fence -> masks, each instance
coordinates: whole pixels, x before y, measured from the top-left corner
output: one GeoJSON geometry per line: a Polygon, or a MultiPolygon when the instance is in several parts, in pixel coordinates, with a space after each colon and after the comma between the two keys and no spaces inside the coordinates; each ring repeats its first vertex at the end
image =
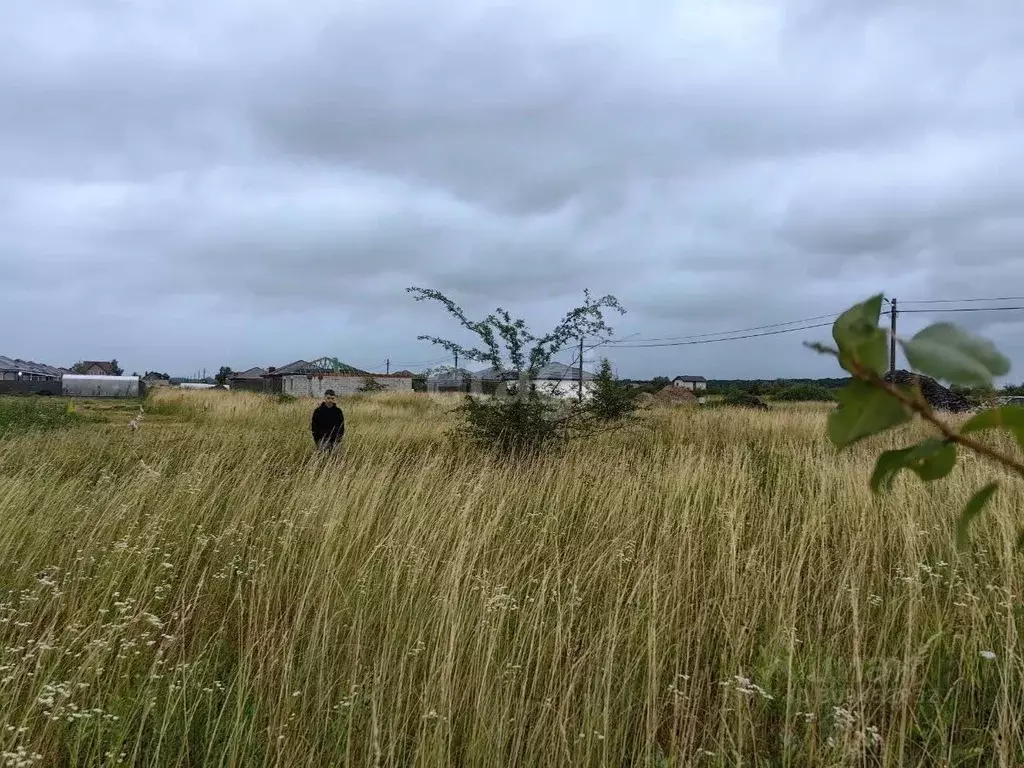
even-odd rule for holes
{"type": "Polygon", "coordinates": [[[60,380],[39,381],[23,380],[0,380],[0,395],[52,395],[59,396],[62,392],[62,385],[60,380]]]}

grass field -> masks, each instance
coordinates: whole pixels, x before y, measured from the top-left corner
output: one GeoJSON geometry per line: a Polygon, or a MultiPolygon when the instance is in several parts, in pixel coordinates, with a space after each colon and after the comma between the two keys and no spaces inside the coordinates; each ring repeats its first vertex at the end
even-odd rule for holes
{"type": "Polygon", "coordinates": [[[422,396],[367,395],[343,400],[349,432],[342,453],[325,461],[313,458],[307,426],[310,403],[284,404],[247,394],[159,392],[137,431],[126,427],[135,406],[79,406],[82,420],[43,431],[19,430],[0,440],[0,764],[16,766],[661,766],[790,765],[1014,766],[1024,762],[1024,687],[1017,621],[1024,570],[1012,547],[1024,517],[1024,487],[1008,481],[960,554],[953,544],[958,509],[995,471],[967,456],[951,477],[929,487],[904,478],[882,499],[871,498],[867,483],[877,451],[897,438],[885,438],[838,456],[825,438],[821,407],[788,406],[763,413],[727,409],[655,411],[642,431],[610,435],[529,465],[504,466],[451,442],[446,401],[422,396]]]}

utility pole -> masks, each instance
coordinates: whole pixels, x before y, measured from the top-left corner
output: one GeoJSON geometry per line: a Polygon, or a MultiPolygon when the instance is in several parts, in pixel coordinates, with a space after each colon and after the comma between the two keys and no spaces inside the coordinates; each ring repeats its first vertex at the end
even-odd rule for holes
{"type": "Polygon", "coordinates": [[[454,366],[457,371],[458,368],[458,352],[454,352],[454,366]]]}
{"type": "Polygon", "coordinates": [[[583,372],[584,350],[584,338],[581,334],[579,348],[578,395],[579,402],[583,402],[583,372]]]}
{"type": "Polygon", "coordinates": [[[386,371],[387,375],[390,375],[390,361],[389,357],[386,361],[386,371]]]}
{"type": "Polygon", "coordinates": [[[890,356],[890,366],[889,364],[890,373],[894,372],[896,368],[896,340],[897,318],[897,300],[895,297],[890,300],[891,308],[891,313],[890,356]]]}

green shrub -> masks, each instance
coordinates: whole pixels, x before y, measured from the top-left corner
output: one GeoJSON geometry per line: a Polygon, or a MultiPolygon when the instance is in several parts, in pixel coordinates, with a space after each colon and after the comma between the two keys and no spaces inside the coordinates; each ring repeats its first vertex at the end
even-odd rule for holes
{"type": "Polygon", "coordinates": [[[83,417],[75,411],[72,402],[39,397],[0,397],[0,437],[35,431],[45,431],[69,427],[81,421],[83,417]]]}
{"type": "Polygon", "coordinates": [[[799,384],[784,388],[774,395],[775,400],[790,402],[831,402],[835,401],[835,396],[832,391],[822,386],[813,384],[799,384]]]}

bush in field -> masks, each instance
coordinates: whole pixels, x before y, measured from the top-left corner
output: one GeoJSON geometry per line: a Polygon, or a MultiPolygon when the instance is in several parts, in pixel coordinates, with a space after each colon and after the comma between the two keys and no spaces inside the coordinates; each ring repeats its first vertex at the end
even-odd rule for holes
{"type": "Polygon", "coordinates": [[[0,397],[0,437],[32,431],[46,431],[71,426],[81,421],[81,417],[70,402],[56,401],[39,397],[0,397]]]}
{"type": "Polygon", "coordinates": [[[725,393],[721,400],[717,401],[714,405],[747,408],[759,410],[768,410],[769,406],[759,397],[749,392],[737,389],[733,389],[725,393]]]}
{"type": "Polygon", "coordinates": [[[799,384],[784,388],[774,395],[775,400],[787,402],[835,402],[835,396],[832,391],[819,385],[809,384],[799,384]]]}
{"type": "Polygon", "coordinates": [[[372,377],[369,376],[364,378],[363,382],[358,391],[365,393],[373,393],[385,391],[386,387],[372,377]]]}
{"type": "Polygon", "coordinates": [[[586,405],[587,412],[598,422],[607,424],[622,422],[632,419],[638,409],[642,390],[624,385],[613,376],[610,362],[603,358],[599,371],[593,383],[592,394],[586,405]]]}
{"type": "Polygon", "coordinates": [[[483,347],[468,348],[447,339],[426,335],[418,337],[442,347],[462,359],[489,364],[502,385],[497,396],[485,399],[468,395],[458,411],[464,418],[463,434],[482,446],[505,452],[534,452],[572,438],[586,436],[600,430],[601,425],[620,418],[606,418],[613,413],[623,413],[624,400],[612,393],[613,385],[608,382],[597,410],[582,402],[548,398],[535,386],[539,373],[561,351],[572,343],[588,341],[599,343],[609,340],[614,333],[603,317],[606,311],[625,312],[613,295],[606,295],[596,300],[585,290],[583,304],[569,311],[551,332],[539,337],[533,336],[523,319],[514,319],[501,307],[481,321],[471,321],[451,299],[436,290],[412,287],[407,289],[417,301],[436,300],[466,329],[478,336],[483,347]]]}

